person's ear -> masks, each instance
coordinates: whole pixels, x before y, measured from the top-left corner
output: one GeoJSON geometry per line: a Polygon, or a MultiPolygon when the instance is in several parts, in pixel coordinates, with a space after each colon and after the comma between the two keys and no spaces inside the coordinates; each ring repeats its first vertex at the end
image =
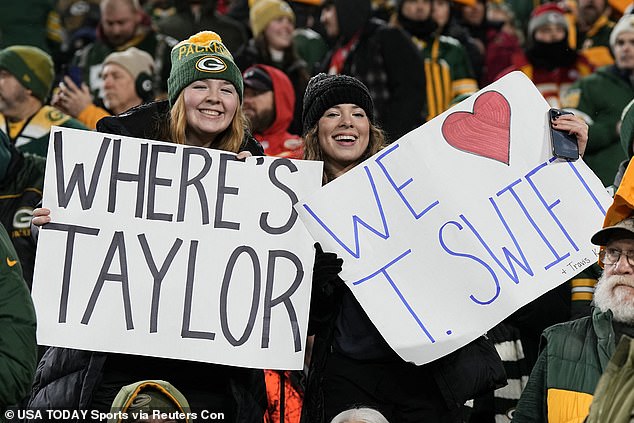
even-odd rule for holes
{"type": "Polygon", "coordinates": [[[135,23],[136,25],[140,25],[143,19],[143,11],[141,10],[137,10],[135,14],[135,23]]]}

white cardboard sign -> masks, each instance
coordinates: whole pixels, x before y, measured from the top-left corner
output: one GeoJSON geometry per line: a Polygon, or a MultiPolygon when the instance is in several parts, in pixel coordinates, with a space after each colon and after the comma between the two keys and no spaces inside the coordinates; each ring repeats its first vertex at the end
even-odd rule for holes
{"type": "Polygon", "coordinates": [[[343,278],[382,335],[404,360],[422,364],[446,355],[473,340],[519,308],[573,276],[596,260],[595,250],[588,240],[600,228],[611,199],[598,179],[582,160],[568,162],[552,158],[547,113],[548,105],[528,78],[519,72],[513,72],[397,141],[309,197],[301,199],[296,208],[314,238],[321,243],[324,251],[334,251],[344,259],[343,278]]]}
{"type": "Polygon", "coordinates": [[[302,369],[314,254],[312,240],[292,207],[296,199],[321,187],[322,163],[250,156],[245,162],[235,160],[234,153],[57,127],[51,133],[47,163],[43,205],[51,209],[52,222],[41,229],[38,245],[33,295],[38,317],[38,340],[40,344],[91,350],[164,357],[259,368],[302,369]]]}

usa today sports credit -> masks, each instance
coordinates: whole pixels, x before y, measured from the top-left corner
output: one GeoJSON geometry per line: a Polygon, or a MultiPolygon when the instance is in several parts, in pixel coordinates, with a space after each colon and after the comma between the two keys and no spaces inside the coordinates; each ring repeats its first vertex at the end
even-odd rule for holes
{"type": "Polygon", "coordinates": [[[224,413],[218,412],[212,412],[208,410],[203,410],[199,413],[190,412],[186,413],[180,412],[164,412],[160,410],[127,412],[120,411],[105,413],[98,410],[6,410],[4,416],[8,419],[12,419],[16,417],[21,420],[24,419],[36,420],[57,421],[79,420],[83,421],[90,419],[93,421],[108,421],[109,419],[126,420],[130,418],[137,420],[157,419],[178,420],[187,419],[191,421],[199,420],[214,420],[221,421],[226,419],[224,413]]]}

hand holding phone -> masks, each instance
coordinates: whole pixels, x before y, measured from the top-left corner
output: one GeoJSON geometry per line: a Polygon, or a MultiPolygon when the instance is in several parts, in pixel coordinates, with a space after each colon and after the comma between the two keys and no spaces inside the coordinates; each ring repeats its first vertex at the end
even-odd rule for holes
{"type": "Polygon", "coordinates": [[[69,76],[70,78],[73,82],[78,88],[81,88],[82,84],[82,75],[81,68],[78,68],[80,67],[73,65],[71,65],[67,67],[65,71],[65,75],[69,76]]]}
{"type": "Polygon", "coordinates": [[[549,118],[550,131],[553,155],[558,158],[573,161],[579,159],[579,149],[576,136],[571,134],[567,131],[560,130],[553,128],[553,120],[556,120],[560,116],[569,114],[573,114],[570,112],[557,109],[550,109],[548,114],[549,118]]]}

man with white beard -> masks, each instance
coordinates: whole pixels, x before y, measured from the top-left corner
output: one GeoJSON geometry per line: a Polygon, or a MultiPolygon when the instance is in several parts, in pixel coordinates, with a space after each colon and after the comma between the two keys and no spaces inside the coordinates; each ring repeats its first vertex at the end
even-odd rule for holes
{"type": "Polygon", "coordinates": [[[634,217],[629,217],[614,225],[598,231],[591,239],[592,243],[602,247],[598,262],[605,267],[595,289],[592,315],[587,317],[551,326],[543,332],[541,346],[542,350],[513,416],[513,422],[559,422],[582,421],[587,416],[597,382],[605,369],[618,341],[623,334],[634,338],[634,217]]]}

